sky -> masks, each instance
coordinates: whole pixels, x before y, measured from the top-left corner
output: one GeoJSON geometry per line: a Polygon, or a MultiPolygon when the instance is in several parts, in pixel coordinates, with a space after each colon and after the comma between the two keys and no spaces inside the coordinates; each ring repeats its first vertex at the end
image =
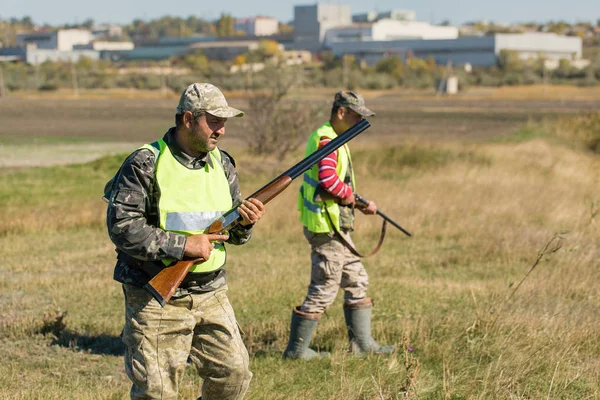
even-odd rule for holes
{"type": "MultiPolygon", "coordinates": [[[[316,4],[316,0],[305,2],[295,2],[291,0],[221,0],[216,4],[209,1],[175,0],[170,1],[160,0],[107,0],[97,1],[75,0],[0,0],[0,19],[31,17],[36,24],[58,25],[80,23],[90,18],[97,23],[108,23],[127,24],[135,19],[148,20],[154,19],[167,15],[181,17],[194,16],[209,20],[217,20],[221,13],[227,13],[239,18],[261,15],[270,16],[286,23],[293,20],[294,5],[316,4]]],[[[494,0],[462,0],[458,1],[440,0],[339,0],[326,2],[350,5],[352,14],[374,10],[385,11],[393,9],[404,9],[416,11],[417,20],[436,23],[448,20],[455,26],[469,21],[486,20],[498,23],[531,22],[542,22],[563,20],[569,23],[574,23],[582,21],[595,23],[600,17],[600,0],[494,0]]]]}

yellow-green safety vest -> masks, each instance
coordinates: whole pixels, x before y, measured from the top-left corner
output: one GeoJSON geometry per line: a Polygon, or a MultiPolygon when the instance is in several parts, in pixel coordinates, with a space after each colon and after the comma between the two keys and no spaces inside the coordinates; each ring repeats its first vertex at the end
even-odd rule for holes
{"type": "MultiPolygon", "coordinates": [[[[325,212],[327,210],[336,229],[339,231],[340,227],[340,210],[338,205],[334,200],[316,201],[314,199],[319,184],[318,171],[318,165],[316,164],[309,170],[305,172],[303,182],[300,188],[298,199],[298,208],[300,212],[300,219],[303,224],[309,231],[317,233],[332,232],[333,228],[325,212]]],[[[313,132],[309,137],[305,153],[305,157],[316,151],[322,138],[326,137],[333,140],[337,135],[329,121],[313,132]]],[[[350,152],[348,147],[345,145],[337,149],[337,165],[336,172],[338,176],[343,181],[346,175],[351,162],[350,152]]],[[[354,173],[350,168],[353,191],[355,187],[354,173]]]]}
{"type": "MultiPolygon", "coordinates": [[[[167,231],[190,235],[204,233],[211,223],[232,207],[232,200],[228,181],[222,166],[220,150],[216,148],[208,154],[212,159],[213,168],[207,162],[203,169],[188,169],[176,160],[165,141],[161,139],[151,144],[147,144],[142,147],[153,151],[157,157],[155,173],[160,193],[160,197],[158,206],[160,219],[159,224],[160,228],[167,231]]],[[[209,259],[205,262],[193,265],[189,272],[202,273],[210,272],[220,269],[226,262],[226,251],[223,243],[215,243],[209,259]]],[[[169,265],[176,260],[164,259],[163,264],[169,265]]]]}

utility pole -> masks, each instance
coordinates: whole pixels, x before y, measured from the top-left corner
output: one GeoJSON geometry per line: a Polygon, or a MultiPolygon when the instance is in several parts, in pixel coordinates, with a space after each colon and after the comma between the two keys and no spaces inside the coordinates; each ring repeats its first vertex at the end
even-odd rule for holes
{"type": "Polygon", "coordinates": [[[76,96],[74,97],[79,97],[78,83],[77,74],[74,62],[72,60],[71,63],[71,70],[72,80],[73,94],[76,96]]]}
{"type": "Polygon", "coordinates": [[[1,63],[0,64],[0,97],[2,97],[6,96],[6,92],[4,78],[3,67],[1,63]]]}
{"type": "Polygon", "coordinates": [[[36,86],[35,89],[38,90],[39,90],[41,84],[40,73],[40,63],[38,62],[38,58],[36,54],[34,64],[35,62],[35,82],[36,86]]]}
{"type": "Polygon", "coordinates": [[[161,87],[161,94],[164,96],[162,97],[166,96],[167,91],[166,80],[166,76],[167,70],[166,72],[167,65],[166,67],[166,62],[162,62],[164,63],[161,63],[160,71],[161,87]]]}
{"type": "Polygon", "coordinates": [[[549,72],[546,64],[546,60],[542,60],[542,65],[543,85],[543,93],[546,94],[547,92],[548,82],[549,78],[548,76],[549,72]]]}
{"type": "Polygon", "coordinates": [[[342,61],[343,65],[342,74],[342,86],[345,91],[348,88],[349,62],[349,56],[347,55],[343,55],[342,61]]]}

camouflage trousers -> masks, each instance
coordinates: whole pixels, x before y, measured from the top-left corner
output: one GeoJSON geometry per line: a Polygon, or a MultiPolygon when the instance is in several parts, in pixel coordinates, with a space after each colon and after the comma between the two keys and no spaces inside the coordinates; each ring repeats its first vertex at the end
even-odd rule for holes
{"type": "Polygon", "coordinates": [[[252,374],[249,370],[249,355],[243,343],[233,310],[226,295],[227,286],[206,293],[192,293],[179,297],[173,297],[164,308],[144,289],[128,285],[123,285],[126,311],[122,340],[126,347],[125,356],[126,373],[133,384],[130,393],[131,399],[177,399],[179,386],[189,358],[203,380],[202,393],[203,400],[242,399],[248,389],[252,374]]]}
{"type": "MultiPolygon", "coordinates": [[[[313,233],[304,227],[304,234],[311,246],[311,280],[306,298],[300,307],[300,311],[311,313],[323,313],[329,305],[333,303],[340,287],[344,290],[344,303],[350,305],[362,301],[366,296],[368,285],[368,275],[363,265],[358,257],[352,254],[333,232],[327,233],[313,233]]],[[[349,233],[341,232],[348,243],[353,244],[349,233]]]]}

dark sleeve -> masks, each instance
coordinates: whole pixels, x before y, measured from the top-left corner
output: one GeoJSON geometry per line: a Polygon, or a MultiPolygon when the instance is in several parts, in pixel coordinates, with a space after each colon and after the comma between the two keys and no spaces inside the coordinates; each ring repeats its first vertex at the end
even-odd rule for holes
{"type": "Polygon", "coordinates": [[[107,225],[109,237],[118,249],[140,260],[159,260],[167,258],[181,260],[187,238],[181,234],[165,231],[157,227],[158,221],[149,224],[150,208],[155,207],[158,201],[157,196],[152,189],[155,182],[155,156],[151,150],[142,149],[133,153],[126,159],[112,185],[107,211],[107,225]]]}
{"type": "MultiPolygon", "coordinates": [[[[238,175],[235,166],[235,160],[226,152],[221,149],[222,163],[229,185],[233,205],[236,206],[242,203],[243,198],[241,194],[238,178],[238,175]]],[[[244,244],[250,240],[252,232],[252,226],[245,227],[241,225],[237,225],[229,231],[229,238],[226,243],[237,245],[244,244]]]]}

